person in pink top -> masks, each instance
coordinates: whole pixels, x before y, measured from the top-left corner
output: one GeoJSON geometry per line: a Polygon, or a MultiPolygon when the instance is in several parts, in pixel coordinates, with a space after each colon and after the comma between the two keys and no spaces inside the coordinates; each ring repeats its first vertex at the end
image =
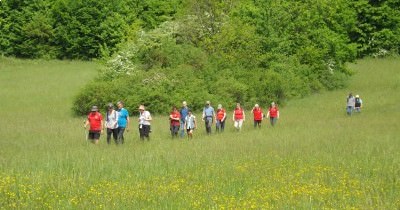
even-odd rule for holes
{"type": "Polygon", "coordinates": [[[270,122],[272,126],[274,126],[279,118],[279,110],[277,106],[274,102],[272,102],[267,114],[267,118],[270,118],[270,122]]]}
{"type": "Polygon", "coordinates": [[[172,138],[178,137],[178,133],[180,126],[180,117],[181,117],[180,113],[176,107],[174,106],[172,109],[172,111],[169,116],[170,122],[170,127],[172,138]]]}
{"type": "Polygon", "coordinates": [[[258,125],[258,128],[261,128],[261,123],[263,119],[263,112],[261,108],[260,108],[258,104],[254,104],[256,105],[254,106],[251,112],[253,113],[254,123],[254,127],[255,129],[258,125]]]}
{"type": "Polygon", "coordinates": [[[245,120],[245,113],[243,109],[240,104],[241,103],[237,103],[236,106],[236,107],[233,112],[233,116],[234,126],[238,132],[239,131],[240,131],[242,127],[243,123],[245,120]]]}

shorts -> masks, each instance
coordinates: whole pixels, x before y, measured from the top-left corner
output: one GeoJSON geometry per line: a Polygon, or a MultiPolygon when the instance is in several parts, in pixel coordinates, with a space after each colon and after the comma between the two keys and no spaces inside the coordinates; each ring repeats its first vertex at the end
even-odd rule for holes
{"type": "Polygon", "coordinates": [[[101,131],[89,131],[88,135],[88,139],[91,140],[97,140],[101,137],[100,136],[101,131]]]}
{"type": "Polygon", "coordinates": [[[239,128],[241,128],[243,123],[243,119],[237,119],[239,120],[235,120],[234,125],[234,127],[239,128]]]}

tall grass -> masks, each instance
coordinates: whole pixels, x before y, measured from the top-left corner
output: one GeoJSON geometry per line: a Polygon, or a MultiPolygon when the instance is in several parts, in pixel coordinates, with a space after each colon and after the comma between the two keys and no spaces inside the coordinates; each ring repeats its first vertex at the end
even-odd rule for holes
{"type": "MultiPolygon", "coordinates": [[[[87,144],[82,126],[83,118],[73,117],[70,109],[73,97],[82,86],[96,74],[97,64],[85,62],[45,61],[29,61],[1,58],[0,63],[0,97],[2,101],[0,113],[0,208],[115,209],[130,209],[134,208],[153,209],[224,208],[276,208],[393,209],[400,208],[400,128],[399,92],[400,80],[400,59],[366,59],[350,66],[356,73],[345,90],[320,93],[303,99],[292,100],[281,111],[281,118],[273,129],[265,120],[262,129],[253,129],[250,114],[247,110],[247,120],[241,132],[234,132],[232,121],[228,121],[225,133],[206,136],[204,126],[200,120],[193,140],[170,138],[168,120],[165,116],[154,116],[150,142],[141,142],[138,137],[136,118],[137,113],[132,113],[132,125],[125,144],[120,146],[107,145],[103,135],[100,145],[87,144]],[[360,95],[365,103],[362,113],[349,117],[345,115],[345,98],[349,91],[360,95]]],[[[229,110],[233,105],[225,105],[229,110]]]]}

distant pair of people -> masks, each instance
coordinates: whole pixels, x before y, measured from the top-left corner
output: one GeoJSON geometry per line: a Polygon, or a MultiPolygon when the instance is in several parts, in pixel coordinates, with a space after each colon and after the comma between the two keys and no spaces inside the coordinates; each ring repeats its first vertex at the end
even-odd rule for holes
{"type": "Polygon", "coordinates": [[[363,104],[362,100],[359,95],[353,96],[350,92],[346,100],[346,112],[348,116],[351,116],[354,111],[359,113],[361,110],[363,104]]]}
{"type": "Polygon", "coordinates": [[[179,129],[181,129],[181,137],[183,137],[186,130],[189,139],[193,137],[193,132],[196,128],[197,126],[196,117],[193,115],[191,110],[187,108],[187,104],[184,100],[183,105],[183,106],[179,112],[177,108],[177,107],[174,106],[169,116],[170,122],[170,129],[172,137],[173,138],[177,138],[178,136],[179,129]]]}

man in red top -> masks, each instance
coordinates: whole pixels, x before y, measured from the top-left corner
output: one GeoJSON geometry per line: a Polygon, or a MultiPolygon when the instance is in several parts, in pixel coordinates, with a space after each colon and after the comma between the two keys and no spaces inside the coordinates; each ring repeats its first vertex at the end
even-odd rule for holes
{"type": "Polygon", "coordinates": [[[174,106],[171,113],[170,114],[169,118],[170,120],[170,127],[172,138],[177,137],[178,137],[178,133],[180,126],[180,117],[181,117],[180,113],[175,106],[174,106]]]}
{"type": "Polygon", "coordinates": [[[274,126],[279,118],[279,110],[275,103],[273,102],[272,102],[268,112],[267,114],[267,118],[270,118],[270,122],[272,126],[274,126]]]}
{"type": "Polygon", "coordinates": [[[252,110],[251,112],[253,113],[254,121],[254,127],[255,129],[258,125],[258,127],[261,128],[261,123],[263,119],[263,114],[262,109],[258,106],[260,105],[256,104],[255,105],[252,110]]]}
{"type": "Polygon", "coordinates": [[[217,109],[216,122],[216,131],[219,132],[223,132],[224,130],[226,116],[226,112],[223,108],[221,104],[219,104],[217,109]]]}
{"type": "Polygon", "coordinates": [[[84,125],[85,130],[88,124],[89,125],[90,125],[88,137],[89,140],[92,140],[92,143],[97,144],[99,143],[100,134],[103,132],[104,125],[103,122],[103,118],[101,114],[101,113],[98,112],[98,110],[97,106],[93,106],[90,112],[84,125]]]}

